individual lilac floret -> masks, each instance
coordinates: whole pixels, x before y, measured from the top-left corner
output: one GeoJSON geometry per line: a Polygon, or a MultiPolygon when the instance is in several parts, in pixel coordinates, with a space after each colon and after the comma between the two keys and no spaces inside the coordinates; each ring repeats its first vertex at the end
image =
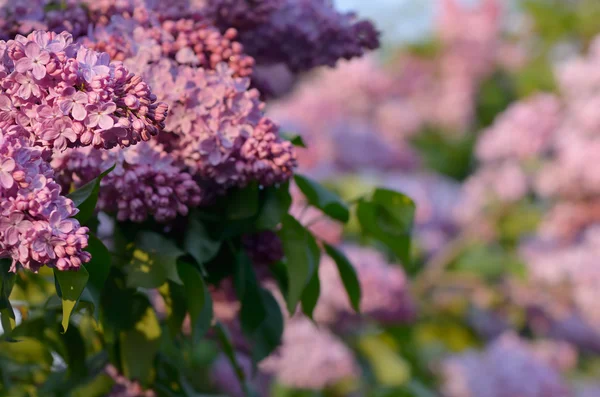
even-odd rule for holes
{"type": "Polygon", "coordinates": [[[68,147],[92,146],[107,149],[117,146],[125,147],[149,139],[163,128],[167,110],[166,104],[157,102],[148,85],[138,76],[131,74],[120,62],[111,63],[108,54],[96,52],[74,43],[72,36],[65,32],[58,34],[50,32],[36,31],[26,36],[17,36],[15,40],[0,43],[0,127],[17,124],[29,133],[31,140],[35,143],[61,152],[68,147]]]}
{"type": "Polygon", "coordinates": [[[170,154],[195,177],[214,186],[216,191],[223,191],[229,187],[244,186],[253,180],[264,186],[269,186],[289,180],[296,165],[296,155],[292,144],[280,138],[278,127],[269,119],[264,116],[264,104],[259,99],[259,92],[249,88],[249,79],[233,77],[231,69],[221,62],[215,71],[182,66],[176,67],[172,61],[164,60],[160,64],[150,66],[146,74],[157,91],[164,94],[161,99],[171,103],[170,116],[165,129],[168,133],[159,135],[159,139],[170,154]]]}
{"type": "Polygon", "coordinates": [[[255,2],[252,6],[244,6],[255,11],[246,14],[244,18],[240,17],[241,1],[226,2],[222,1],[215,7],[220,11],[216,16],[217,22],[228,23],[221,28],[235,27],[239,32],[239,37],[247,52],[262,64],[285,63],[294,73],[325,65],[332,66],[340,59],[347,59],[362,56],[364,51],[379,48],[379,34],[369,21],[358,19],[353,13],[341,13],[336,11],[329,0],[280,0],[276,1],[255,2]],[[251,17],[260,18],[255,23],[251,17]],[[278,7],[273,11],[269,10],[273,7],[278,7]],[[236,22],[240,24],[228,25],[236,22]]]}
{"type": "Polygon", "coordinates": [[[259,369],[263,372],[273,375],[280,383],[290,387],[305,389],[321,389],[325,387],[334,385],[341,381],[355,378],[360,375],[360,370],[350,349],[329,331],[323,328],[319,328],[309,320],[303,317],[295,317],[287,322],[284,332],[282,346],[274,353],[259,364],[259,369]]]}
{"type": "MultiPolygon", "coordinates": [[[[414,303],[410,297],[408,283],[401,266],[389,264],[381,253],[368,248],[347,246],[343,250],[355,268],[358,276],[362,292],[362,297],[360,306],[361,314],[385,323],[399,323],[413,320],[415,311],[414,303]]],[[[320,264],[319,273],[321,284],[327,287],[322,289],[318,304],[314,316],[318,322],[344,327],[346,320],[350,320],[357,315],[351,306],[336,265],[330,257],[324,256],[320,264]]]]}
{"type": "Polygon", "coordinates": [[[101,172],[116,164],[116,168],[102,180],[98,201],[97,208],[108,213],[115,213],[119,221],[129,220],[135,222],[141,222],[152,216],[158,222],[167,222],[172,220],[178,215],[187,215],[190,207],[196,207],[202,200],[201,189],[188,173],[182,171],[174,165],[171,157],[145,143],[121,150],[102,151],[90,148],[71,150],[53,161],[54,168],[61,170],[61,184],[66,188],[72,184],[79,186],[98,176],[101,172]]]}
{"type": "Polygon", "coordinates": [[[445,378],[445,382],[443,388],[444,396],[452,397],[567,397],[571,394],[558,372],[539,357],[532,348],[513,334],[507,333],[500,337],[483,352],[470,352],[447,359],[442,365],[442,372],[445,378]]]}
{"type": "Polygon", "coordinates": [[[14,126],[0,131],[0,257],[12,257],[11,271],[15,272],[20,266],[35,272],[44,265],[61,270],[77,270],[84,263],[90,261],[91,255],[83,250],[88,244],[88,228],[80,226],[79,222],[72,218],[78,211],[71,200],[60,194],[61,188],[54,180],[54,172],[47,161],[45,152],[40,147],[30,147],[25,134],[18,127],[14,126]]]}

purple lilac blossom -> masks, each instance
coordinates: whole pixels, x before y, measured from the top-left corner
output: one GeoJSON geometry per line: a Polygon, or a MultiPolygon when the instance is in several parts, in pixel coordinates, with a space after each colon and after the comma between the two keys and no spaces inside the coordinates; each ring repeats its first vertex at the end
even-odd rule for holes
{"type": "Polygon", "coordinates": [[[142,222],[151,216],[157,221],[162,223],[172,221],[177,215],[186,216],[190,209],[200,204],[203,198],[203,192],[191,176],[174,165],[173,160],[168,154],[146,143],[141,143],[135,146],[121,150],[102,151],[90,148],[67,151],[53,161],[53,166],[61,171],[59,179],[65,190],[71,185],[80,186],[97,176],[103,171],[116,164],[116,168],[102,180],[97,205],[98,210],[116,214],[117,220],[124,221],[142,222]]]}
{"type": "Polygon", "coordinates": [[[319,66],[333,66],[340,59],[347,59],[362,56],[365,51],[379,48],[379,34],[371,22],[358,19],[354,14],[337,12],[329,0],[280,0],[257,2],[251,8],[253,13],[245,13],[243,18],[235,17],[240,15],[240,1],[228,2],[221,1],[208,10],[216,9],[220,11],[215,15],[217,22],[226,23],[222,28],[235,27],[239,32],[239,37],[247,52],[262,64],[271,64],[284,63],[292,72],[300,72],[319,66]],[[252,17],[257,18],[261,21],[251,21],[252,17]],[[224,19],[223,16],[225,12],[230,12],[224,19]],[[232,7],[225,11],[226,6],[232,7]],[[236,22],[240,24],[229,25],[236,22]]]}
{"type": "Polygon", "coordinates": [[[445,379],[442,390],[445,397],[569,397],[570,393],[566,384],[561,378],[559,372],[535,354],[534,350],[525,342],[512,333],[506,333],[481,352],[469,352],[446,359],[442,365],[442,373],[445,379]]]}
{"type": "Polygon", "coordinates": [[[55,181],[53,171],[48,162],[49,153],[39,147],[31,147],[27,132],[17,125],[0,130],[0,257],[7,257],[12,259],[11,271],[15,272],[20,267],[36,272],[44,265],[61,270],[77,270],[92,257],[84,250],[88,243],[88,229],[81,226],[73,217],[78,211],[75,207],[73,201],[60,194],[61,188],[55,181]]]}

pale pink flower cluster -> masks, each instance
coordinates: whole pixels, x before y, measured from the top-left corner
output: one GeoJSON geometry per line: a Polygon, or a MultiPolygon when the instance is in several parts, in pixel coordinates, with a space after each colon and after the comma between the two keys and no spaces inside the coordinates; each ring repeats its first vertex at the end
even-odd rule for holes
{"type": "Polygon", "coordinates": [[[282,346],[274,353],[259,364],[260,370],[275,377],[278,382],[289,387],[304,389],[322,389],[344,380],[352,379],[360,375],[360,371],[352,352],[345,344],[325,328],[319,328],[308,319],[301,317],[296,317],[288,321],[285,327],[282,346]]]}
{"type": "Polygon", "coordinates": [[[392,77],[371,56],[349,62],[340,62],[336,69],[319,71],[314,77],[299,85],[291,96],[269,107],[269,115],[280,121],[286,130],[302,136],[309,149],[298,149],[300,166],[315,176],[326,176],[339,170],[348,171],[363,171],[367,169],[411,169],[418,163],[416,154],[406,141],[424,125],[418,114],[395,85],[392,77]]]}
{"type": "Polygon", "coordinates": [[[597,306],[597,292],[600,285],[600,271],[597,265],[597,259],[600,254],[600,228],[596,225],[585,232],[581,241],[569,244],[561,244],[555,240],[541,240],[529,242],[522,247],[522,255],[526,261],[529,273],[528,283],[538,286],[535,290],[550,293],[554,290],[552,304],[548,301],[544,302],[544,294],[532,294],[531,299],[538,301],[536,306],[540,306],[551,315],[556,318],[564,317],[570,313],[574,313],[580,316],[592,327],[600,332],[600,311],[597,306]]]}
{"type": "Polygon", "coordinates": [[[479,160],[483,162],[506,161],[521,161],[534,160],[547,153],[552,146],[559,126],[562,121],[562,106],[558,97],[550,94],[539,94],[517,103],[511,106],[497,118],[492,126],[485,130],[477,143],[476,153],[479,160]]]}
{"type": "Polygon", "coordinates": [[[260,101],[258,91],[249,88],[249,79],[234,77],[226,64],[219,64],[216,70],[195,69],[183,66],[178,67],[168,60],[164,60],[159,63],[150,66],[145,74],[165,99],[172,104],[165,134],[160,137],[167,152],[192,175],[214,185],[216,191],[236,186],[244,186],[251,181],[256,181],[265,186],[281,183],[289,179],[296,164],[295,152],[291,143],[280,138],[278,127],[268,118],[264,116],[264,104],[260,101]]]}
{"type": "Polygon", "coordinates": [[[72,36],[65,32],[59,34],[36,31],[26,37],[20,36],[7,42],[0,42],[0,75],[2,79],[0,86],[0,126],[18,125],[29,133],[32,141],[60,152],[66,148],[92,145],[98,148],[108,149],[117,146],[125,147],[149,139],[163,128],[167,110],[166,104],[158,102],[148,86],[140,77],[132,74],[120,63],[111,63],[107,54],[93,51],[73,43],[72,36]]]}
{"type": "Polygon", "coordinates": [[[75,207],[73,201],[61,195],[61,189],[54,179],[54,173],[48,162],[48,153],[37,147],[31,147],[26,133],[18,125],[0,129],[0,257],[7,257],[12,259],[11,271],[15,271],[21,266],[36,273],[43,264],[61,270],[76,270],[91,258],[90,254],[84,251],[88,243],[88,229],[81,226],[73,217],[78,211],[75,207]]]}
{"type": "Polygon", "coordinates": [[[570,390],[562,379],[559,372],[539,357],[530,346],[516,335],[511,333],[506,333],[499,338],[482,352],[469,352],[446,359],[441,366],[445,381],[442,388],[445,397],[567,397],[571,396],[570,390]]]}

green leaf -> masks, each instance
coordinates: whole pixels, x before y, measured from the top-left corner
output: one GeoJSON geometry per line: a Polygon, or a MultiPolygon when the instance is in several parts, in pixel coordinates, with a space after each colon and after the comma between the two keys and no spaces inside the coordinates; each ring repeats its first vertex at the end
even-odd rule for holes
{"type": "Polygon", "coordinates": [[[88,241],[88,246],[86,250],[92,255],[90,262],[86,263],[85,266],[89,274],[89,279],[86,288],[93,303],[96,309],[98,307],[100,300],[100,296],[110,271],[111,261],[111,254],[101,240],[90,234],[88,241]]]}
{"type": "Polygon", "coordinates": [[[314,272],[313,275],[302,294],[301,300],[302,306],[302,310],[305,315],[311,319],[313,318],[313,313],[318,301],[320,294],[320,283],[318,267],[319,265],[317,262],[317,268],[314,272]]]}
{"type": "Polygon", "coordinates": [[[257,214],[259,207],[259,188],[257,183],[253,183],[246,187],[241,189],[233,189],[227,193],[227,209],[226,214],[228,219],[235,220],[239,220],[252,217],[257,214]]]}
{"type": "Polygon", "coordinates": [[[339,196],[324,187],[317,182],[307,177],[298,174],[294,176],[295,183],[306,197],[309,203],[319,209],[332,218],[345,223],[349,221],[349,211],[347,206],[339,196]]]}
{"type": "Polygon", "coordinates": [[[185,250],[196,260],[199,265],[203,265],[213,258],[218,252],[222,242],[211,238],[204,224],[200,221],[196,217],[192,216],[189,223],[184,242],[185,250]]]}
{"type": "Polygon", "coordinates": [[[16,274],[9,271],[12,263],[10,259],[0,259],[0,323],[5,334],[10,333],[14,328],[16,326],[14,310],[9,299],[11,293],[16,279],[16,274]]]}
{"type": "Polygon", "coordinates": [[[149,383],[154,365],[154,361],[159,348],[161,332],[160,325],[152,306],[146,301],[147,308],[139,320],[131,330],[121,332],[120,337],[120,342],[121,360],[123,364],[123,374],[130,379],[139,379],[145,386],[149,383]]]}
{"type": "Polygon", "coordinates": [[[212,298],[199,270],[191,264],[179,261],[177,265],[178,272],[184,284],[186,304],[189,312],[192,328],[192,340],[197,344],[206,333],[210,327],[213,315],[213,311],[212,298]]]}
{"type": "Polygon", "coordinates": [[[185,287],[171,282],[170,282],[161,287],[160,291],[167,307],[167,325],[172,336],[176,335],[180,332],[186,316],[187,310],[186,294],[185,287]]]}
{"type": "Polygon", "coordinates": [[[288,273],[288,288],[286,300],[288,311],[292,314],[295,310],[298,303],[306,287],[317,268],[320,258],[320,250],[312,234],[298,222],[292,215],[287,215],[283,218],[282,227],[279,233],[287,263],[288,273]]]}
{"type": "Polygon", "coordinates": [[[41,342],[33,338],[25,337],[19,338],[19,343],[13,343],[6,341],[0,341],[0,358],[4,358],[20,365],[39,365],[44,368],[49,369],[51,366],[53,359],[48,347],[41,342]]]}
{"type": "Polygon", "coordinates": [[[284,139],[289,141],[295,146],[305,148],[307,147],[302,137],[302,136],[296,134],[296,135],[288,133],[282,132],[280,132],[280,136],[284,139]]]}
{"type": "Polygon", "coordinates": [[[252,345],[252,354],[253,362],[257,363],[268,356],[281,344],[284,327],[284,320],[279,303],[268,290],[261,288],[260,292],[262,300],[262,304],[266,312],[266,315],[263,321],[255,331],[251,337],[252,345]]]}
{"type": "Polygon", "coordinates": [[[289,183],[286,183],[278,187],[270,187],[263,190],[263,204],[260,212],[255,224],[258,230],[273,230],[280,224],[284,216],[288,213],[292,200],[289,190],[289,183]]]}
{"type": "Polygon", "coordinates": [[[238,299],[241,303],[240,317],[242,329],[247,335],[251,335],[260,325],[264,320],[267,314],[263,306],[262,297],[260,291],[260,286],[253,268],[252,262],[248,256],[244,252],[240,252],[237,256],[234,272],[234,283],[238,299]]]}
{"type": "Polygon", "coordinates": [[[400,193],[385,189],[376,189],[370,201],[362,199],[358,202],[357,209],[357,217],[361,226],[363,233],[367,236],[377,239],[388,247],[404,264],[408,264],[410,260],[410,253],[411,233],[414,219],[415,209],[415,204],[409,197],[400,193]]]}
{"type": "Polygon", "coordinates": [[[327,253],[335,262],[342,281],[352,306],[357,313],[360,311],[361,289],[357,273],[355,269],[344,253],[331,245],[325,244],[325,249],[327,253]]]}
{"type": "Polygon", "coordinates": [[[79,213],[74,217],[83,224],[89,220],[94,214],[99,192],[101,180],[115,168],[116,164],[110,168],[103,172],[99,176],[68,195],[69,198],[74,201],[75,206],[79,209],[79,213]]]}
{"type": "Polygon", "coordinates": [[[178,258],[185,253],[172,242],[159,234],[151,232],[143,232],[137,235],[136,244],[136,248],[133,252],[133,256],[130,262],[126,267],[126,271],[128,275],[127,282],[127,287],[157,288],[163,284],[168,280],[181,284],[182,282],[177,272],[176,263],[178,258]]]}
{"type": "Polygon", "coordinates": [[[85,267],[81,267],[78,271],[61,271],[54,269],[55,282],[59,287],[57,290],[58,295],[62,300],[62,321],[63,333],[67,331],[71,314],[87,284],[89,277],[89,273],[85,267]]]}

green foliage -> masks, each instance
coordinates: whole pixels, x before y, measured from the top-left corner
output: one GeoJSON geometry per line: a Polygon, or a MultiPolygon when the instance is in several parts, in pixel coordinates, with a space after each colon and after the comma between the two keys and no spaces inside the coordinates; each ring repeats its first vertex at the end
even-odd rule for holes
{"type": "Polygon", "coordinates": [[[197,344],[206,333],[210,327],[213,315],[213,309],[211,296],[199,270],[194,266],[181,261],[177,265],[178,274],[183,281],[185,292],[185,304],[190,315],[190,319],[192,328],[192,340],[197,344]]]}
{"type": "Polygon", "coordinates": [[[414,220],[415,210],[415,204],[409,197],[403,194],[386,189],[377,188],[370,198],[363,198],[359,200],[356,212],[364,235],[377,240],[382,243],[395,254],[395,256],[405,264],[410,263],[411,234],[414,220]]]}
{"type": "Polygon", "coordinates": [[[332,218],[345,223],[349,221],[349,211],[346,205],[341,198],[334,193],[320,185],[319,183],[307,177],[298,174],[294,176],[295,182],[307,199],[309,204],[319,209],[332,218]]]}
{"type": "Polygon", "coordinates": [[[282,243],[287,265],[288,273],[288,288],[286,296],[287,307],[290,313],[294,312],[298,303],[302,297],[303,293],[317,269],[320,258],[320,250],[312,234],[293,217],[287,214],[283,219],[282,224],[282,228],[279,233],[282,243]]]}
{"type": "Polygon", "coordinates": [[[83,225],[93,216],[98,198],[101,180],[106,176],[114,169],[116,165],[114,165],[102,173],[96,178],[69,194],[68,197],[74,202],[75,206],[79,209],[79,213],[74,218],[78,219],[83,225]]]}
{"type": "Polygon", "coordinates": [[[326,252],[335,262],[342,281],[348,295],[350,303],[356,312],[360,312],[361,290],[360,285],[356,271],[344,253],[331,245],[325,244],[325,248],[326,252]]]}
{"type": "Polygon", "coordinates": [[[78,271],[63,271],[55,270],[54,274],[56,282],[58,296],[62,299],[62,326],[65,333],[68,329],[70,317],[86,286],[89,278],[89,273],[85,267],[81,267],[78,271]]]}
{"type": "Polygon", "coordinates": [[[137,235],[135,250],[133,250],[131,262],[125,267],[128,276],[127,281],[127,286],[133,288],[137,287],[148,288],[158,288],[168,280],[181,284],[182,282],[177,273],[176,263],[178,258],[185,253],[177,247],[174,243],[157,233],[149,232],[143,232],[137,235]]]}
{"type": "Polygon", "coordinates": [[[15,326],[15,315],[10,301],[9,300],[15,281],[15,274],[10,272],[11,262],[9,259],[0,259],[0,319],[3,331],[8,334],[15,326]]]}
{"type": "Polygon", "coordinates": [[[471,133],[459,134],[452,136],[436,129],[430,128],[416,135],[411,141],[412,145],[417,149],[427,168],[460,181],[464,180],[471,173],[474,144],[476,137],[471,133]]]}

